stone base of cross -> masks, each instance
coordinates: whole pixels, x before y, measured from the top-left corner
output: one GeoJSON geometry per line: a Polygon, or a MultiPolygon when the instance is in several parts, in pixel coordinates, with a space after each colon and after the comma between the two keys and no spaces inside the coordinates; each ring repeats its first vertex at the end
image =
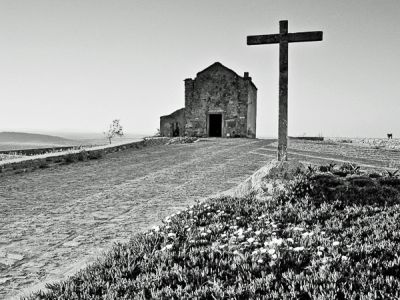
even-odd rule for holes
{"type": "Polygon", "coordinates": [[[274,44],[279,43],[279,107],[278,142],[278,161],[287,160],[288,124],[288,44],[294,42],[300,42],[321,41],[323,36],[322,31],[288,33],[288,20],[279,21],[280,26],[280,30],[279,34],[248,36],[247,39],[247,45],[274,44]]]}

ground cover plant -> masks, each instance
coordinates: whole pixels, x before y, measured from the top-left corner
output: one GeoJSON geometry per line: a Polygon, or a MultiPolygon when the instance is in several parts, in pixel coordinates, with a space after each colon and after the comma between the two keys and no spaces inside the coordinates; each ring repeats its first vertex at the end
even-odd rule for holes
{"type": "Polygon", "coordinates": [[[276,190],[272,198],[264,199],[252,195],[242,198],[223,197],[200,203],[166,219],[163,224],[145,233],[134,236],[129,244],[116,245],[104,259],[80,272],[66,281],[50,285],[48,291],[35,293],[30,299],[247,299],[400,299],[400,180],[395,173],[383,175],[378,173],[364,174],[354,165],[336,166],[331,165],[311,169],[285,184],[285,188],[276,190]]]}

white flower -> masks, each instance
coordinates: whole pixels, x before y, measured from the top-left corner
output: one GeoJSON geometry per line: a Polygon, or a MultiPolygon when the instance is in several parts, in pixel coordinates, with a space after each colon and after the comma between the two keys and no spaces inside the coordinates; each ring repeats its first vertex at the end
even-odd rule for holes
{"type": "Polygon", "coordinates": [[[174,233],[168,233],[168,237],[176,237],[176,234],[174,233]]]}
{"type": "Polygon", "coordinates": [[[154,231],[158,232],[160,230],[159,226],[154,226],[153,229],[154,231]]]}
{"type": "Polygon", "coordinates": [[[252,243],[256,240],[253,238],[249,238],[247,241],[247,242],[252,243]]]}
{"type": "Polygon", "coordinates": [[[207,230],[207,233],[211,234],[213,232],[211,230],[207,230]]]}
{"type": "Polygon", "coordinates": [[[242,218],[240,217],[236,217],[236,220],[240,220],[242,218]]]}
{"type": "Polygon", "coordinates": [[[261,259],[257,260],[257,262],[261,264],[262,262],[263,264],[263,260],[261,259]]]}
{"type": "Polygon", "coordinates": [[[259,230],[257,231],[255,231],[255,235],[257,235],[257,236],[261,234],[261,231],[259,230]]]}
{"type": "Polygon", "coordinates": [[[189,214],[193,214],[193,211],[191,210],[188,211],[189,214]]]}
{"type": "Polygon", "coordinates": [[[258,219],[261,219],[265,217],[267,215],[262,214],[264,215],[259,216],[258,219]]]}
{"type": "Polygon", "coordinates": [[[323,253],[320,251],[318,251],[317,254],[318,256],[322,256],[323,253]]]}
{"type": "Polygon", "coordinates": [[[268,251],[264,248],[261,248],[260,251],[262,254],[267,252],[268,251]]]}
{"type": "Polygon", "coordinates": [[[303,231],[304,229],[305,228],[298,227],[294,227],[293,230],[296,231],[303,231]]]}
{"type": "Polygon", "coordinates": [[[327,263],[328,261],[328,260],[325,256],[322,260],[322,263],[327,263]]]}
{"type": "Polygon", "coordinates": [[[168,248],[168,250],[172,249],[173,245],[171,244],[165,246],[167,250],[168,248]]]}
{"type": "Polygon", "coordinates": [[[271,257],[273,258],[271,259],[276,259],[277,257],[276,253],[275,255],[274,253],[271,257]]]}
{"type": "Polygon", "coordinates": [[[269,249],[268,252],[268,254],[272,255],[275,254],[275,249],[269,249]]]}
{"type": "Polygon", "coordinates": [[[318,246],[317,249],[321,251],[324,251],[326,249],[322,246],[318,246]]]}
{"type": "Polygon", "coordinates": [[[274,228],[277,228],[277,225],[276,224],[272,224],[273,229],[274,228]]]}
{"type": "Polygon", "coordinates": [[[243,231],[243,229],[241,228],[235,232],[235,234],[242,235],[243,231]]]}
{"type": "Polygon", "coordinates": [[[294,251],[298,252],[304,250],[304,247],[297,247],[293,248],[294,251]]]}
{"type": "Polygon", "coordinates": [[[332,245],[335,246],[337,246],[341,243],[338,241],[334,241],[332,245]]]}
{"type": "Polygon", "coordinates": [[[209,212],[208,211],[207,216],[210,216],[212,214],[209,212]]]}
{"type": "Polygon", "coordinates": [[[238,239],[244,239],[245,238],[244,235],[240,235],[239,234],[238,239]]]}
{"type": "Polygon", "coordinates": [[[313,233],[311,232],[306,232],[302,234],[303,239],[304,238],[313,236],[313,233]]]}
{"type": "Polygon", "coordinates": [[[291,238],[287,238],[287,241],[291,243],[293,243],[295,241],[291,238]]]}
{"type": "Polygon", "coordinates": [[[348,257],[344,256],[343,256],[340,258],[344,261],[348,260],[348,257]]]}
{"type": "Polygon", "coordinates": [[[249,227],[247,230],[248,232],[251,231],[252,231],[252,227],[249,227]]]}
{"type": "Polygon", "coordinates": [[[258,250],[254,250],[252,253],[252,255],[257,255],[258,254],[258,250]]]}
{"type": "Polygon", "coordinates": [[[282,238],[278,238],[280,239],[273,238],[271,242],[273,244],[277,244],[279,246],[283,243],[283,239],[282,238]]]}
{"type": "Polygon", "coordinates": [[[188,241],[191,243],[195,243],[195,240],[191,239],[193,240],[188,241]]]}
{"type": "Polygon", "coordinates": [[[325,231],[321,231],[320,233],[321,235],[325,235],[325,231]]]}
{"type": "Polygon", "coordinates": [[[168,225],[164,227],[167,229],[170,229],[172,227],[168,225]]]}
{"type": "Polygon", "coordinates": [[[207,233],[203,232],[200,234],[200,235],[204,237],[207,236],[207,233]]]}

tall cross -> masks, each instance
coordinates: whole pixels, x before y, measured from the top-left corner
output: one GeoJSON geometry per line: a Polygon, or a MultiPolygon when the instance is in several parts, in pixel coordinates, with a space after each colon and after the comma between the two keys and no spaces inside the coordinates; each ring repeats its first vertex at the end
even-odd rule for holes
{"type": "Polygon", "coordinates": [[[322,41],[323,33],[322,31],[303,32],[293,33],[288,33],[288,20],[279,21],[280,26],[280,30],[279,34],[260,35],[252,36],[247,36],[247,45],[274,44],[279,43],[279,117],[278,138],[278,161],[287,160],[288,121],[288,43],[297,42],[322,41]]]}

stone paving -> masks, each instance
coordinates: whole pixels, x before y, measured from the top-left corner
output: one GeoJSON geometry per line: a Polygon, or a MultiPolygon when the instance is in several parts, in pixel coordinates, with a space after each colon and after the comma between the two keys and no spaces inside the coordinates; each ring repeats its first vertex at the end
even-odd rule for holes
{"type": "Polygon", "coordinates": [[[262,158],[249,154],[251,150],[266,145],[272,141],[243,139],[227,140],[211,140],[193,144],[171,145],[146,148],[139,150],[128,150],[108,155],[103,159],[53,167],[28,173],[0,177],[0,298],[14,298],[38,288],[43,288],[46,282],[62,279],[91,262],[102,252],[110,248],[114,242],[125,242],[135,233],[142,231],[157,223],[166,216],[184,208],[202,198],[231,188],[265,164],[269,158],[262,158]]]}
{"type": "MultiPolygon", "coordinates": [[[[184,208],[205,197],[234,187],[275,156],[276,144],[270,140],[224,139],[210,139],[192,144],[158,146],[136,150],[128,150],[110,154],[101,160],[81,162],[69,165],[62,165],[27,173],[10,175],[0,178],[0,299],[11,299],[39,288],[44,288],[45,283],[65,278],[94,260],[116,242],[125,242],[134,234],[147,229],[165,217],[184,208]]],[[[378,167],[387,167],[390,160],[399,163],[400,152],[339,145],[296,141],[289,144],[289,157],[313,163],[327,163],[333,159],[364,163],[378,167]]]]}
{"type": "MultiPolygon", "coordinates": [[[[297,159],[318,164],[321,163],[333,162],[339,164],[344,161],[354,162],[354,163],[375,168],[400,169],[400,150],[370,147],[349,144],[326,142],[319,142],[295,140],[289,140],[289,159],[297,159]]],[[[267,153],[270,155],[275,152],[277,145],[277,141],[266,146],[261,149],[257,149],[258,153],[267,153]]]]}

